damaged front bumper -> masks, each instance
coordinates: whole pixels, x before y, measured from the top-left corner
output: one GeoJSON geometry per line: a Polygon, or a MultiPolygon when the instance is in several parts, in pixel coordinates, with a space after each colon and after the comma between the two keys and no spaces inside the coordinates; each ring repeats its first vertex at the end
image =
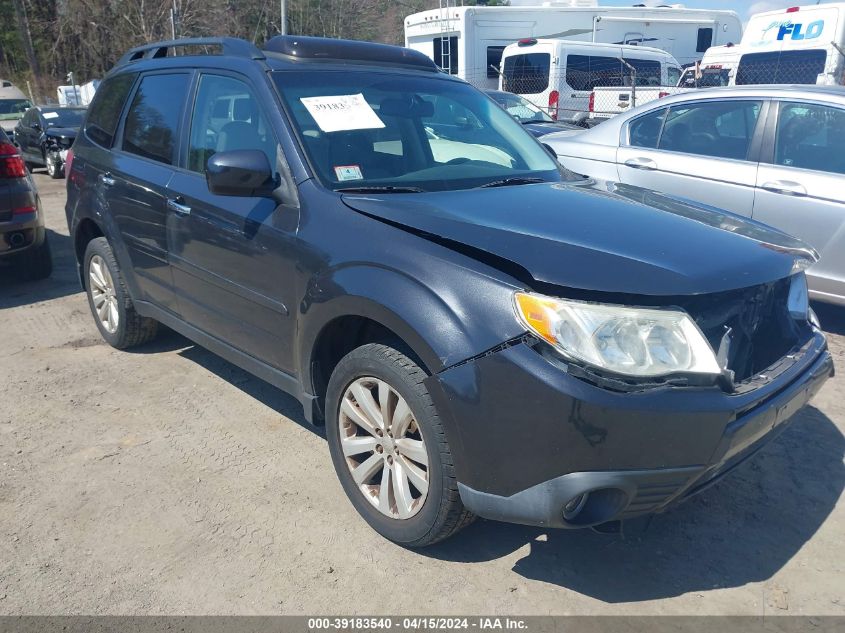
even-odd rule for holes
{"type": "Polygon", "coordinates": [[[429,390],[447,421],[462,501],[469,510],[485,518],[532,525],[577,528],[659,512],[710,484],[782,431],[795,413],[805,405],[835,370],[824,336],[818,331],[800,350],[791,355],[787,368],[780,362],[776,377],[756,377],[755,387],[729,394],[717,387],[659,387],[634,393],[613,392],[570,374],[564,364],[551,362],[524,341],[447,369],[429,378],[429,390]]]}

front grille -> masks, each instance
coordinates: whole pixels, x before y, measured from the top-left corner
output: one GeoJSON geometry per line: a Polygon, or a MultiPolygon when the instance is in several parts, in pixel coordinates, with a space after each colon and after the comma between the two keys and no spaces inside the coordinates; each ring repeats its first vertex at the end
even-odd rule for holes
{"type": "Polygon", "coordinates": [[[755,376],[804,343],[811,335],[809,325],[795,320],[788,312],[788,297],[791,277],[770,283],[743,289],[693,297],[682,300],[682,307],[690,313],[716,352],[722,352],[722,360],[726,360],[728,369],[734,372],[734,382],[741,382],[755,376]]]}

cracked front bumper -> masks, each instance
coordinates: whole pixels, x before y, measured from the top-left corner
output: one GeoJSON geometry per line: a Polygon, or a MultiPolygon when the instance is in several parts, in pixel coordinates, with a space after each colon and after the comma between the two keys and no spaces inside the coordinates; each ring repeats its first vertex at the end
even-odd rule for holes
{"type": "Polygon", "coordinates": [[[795,357],[791,366],[758,388],[741,393],[728,394],[717,387],[663,387],[635,393],[614,393],[569,375],[565,366],[549,361],[524,342],[441,372],[429,380],[430,391],[447,421],[461,497],[468,509],[483,517],[517,523],[558,527],[579,527],[661,511],[712,483],[777,435],[833,373],[833,363],[823,335],[817,332],[795,357]],[[590,493],[579,518],[563,519],[563,506],[585,493],[590,493]]]}

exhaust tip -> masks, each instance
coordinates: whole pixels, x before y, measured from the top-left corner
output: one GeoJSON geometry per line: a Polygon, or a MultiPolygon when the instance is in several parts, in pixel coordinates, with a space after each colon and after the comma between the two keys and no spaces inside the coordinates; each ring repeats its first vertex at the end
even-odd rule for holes
{"type": "Polygon", "coordinates": [[[7,241],[11,247],[16,248],[24,245],[26,241],[25,235],[21,232],[10,233],[7,237],[7,241]]]}
{"type": "Polygon", "coordinates": [[[617,488],[602,488],[585,491],[570,499],[563,507],[561,511],[564,522],[574,527],[590,527],[606,523],[615,519],[628,503],[628,495],[624,490],[617,488]]]}

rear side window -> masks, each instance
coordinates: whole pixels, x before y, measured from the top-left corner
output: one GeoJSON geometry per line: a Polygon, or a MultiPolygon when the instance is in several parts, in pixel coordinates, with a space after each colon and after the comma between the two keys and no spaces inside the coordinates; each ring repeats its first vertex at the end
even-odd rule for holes
{"type": "Polygon", "coordinates": [[[658,144],[659,137],[668,108],[665,108],[660,110],[650,113],[633,120],[629,125],[629,144],[632,146],[645,148],[656,149],[658,144]]]}
{"type": "Polygon", "coordinates": [[[607,56],[595,56],[569,55],[567,59],[566,72],[566,82],[573,90],[582,91],[590,91],[599,86],[612,87],[630,86],[635,84],[640,86],[661,84],[660,62],[651,60],[633,59],[625,59],[625,62],[634,68],[634,73],[618,58],[607,56]]]}
{"type": "Polygon", "coordinates": [[[94,100],[89,108],[85,126],[85,132],[88,137],[97,144],[107,148],[111,148],[122,109],[128,93],[138,74],[124,74],[108,79],[99,86],[94,100]]]}
{"type": "Polygon", "coordinates": [[[527,54],[514,55],[505,59],[503,73],[503,87],[505,91],[521,94],[535,94],[544,92],[548,88],[551,63],[551,55],[547,53],[529,53],[527,54]]]}
{"type": "Polygon", "coordinates": [[[777,51],[747,54],[742,56],[737,70],[736,85],[765,84],[816,84],[819,74],[824,72],[827,55],[825,50],[816,49],[812,50],[777,51]]]}
{"type": "Polygon", "coordinates": [[[126,117],[123,138],[123,150],[146,158],[167,164],[172,164],[176,145],[178,124],[188,86],[187,75],[183,74],[163,75],[148,75],[142,79],[133,99],[126,117]]]}
{"type": "Polygon", "coordinates": [[[775,150],[775,163],[782,166],[813,170],[845,175],[845,154],[842,150],[845,145],[845,111],[833,107],[799,103],[783,103],[781,107],[778,121],[775,150]]]}

